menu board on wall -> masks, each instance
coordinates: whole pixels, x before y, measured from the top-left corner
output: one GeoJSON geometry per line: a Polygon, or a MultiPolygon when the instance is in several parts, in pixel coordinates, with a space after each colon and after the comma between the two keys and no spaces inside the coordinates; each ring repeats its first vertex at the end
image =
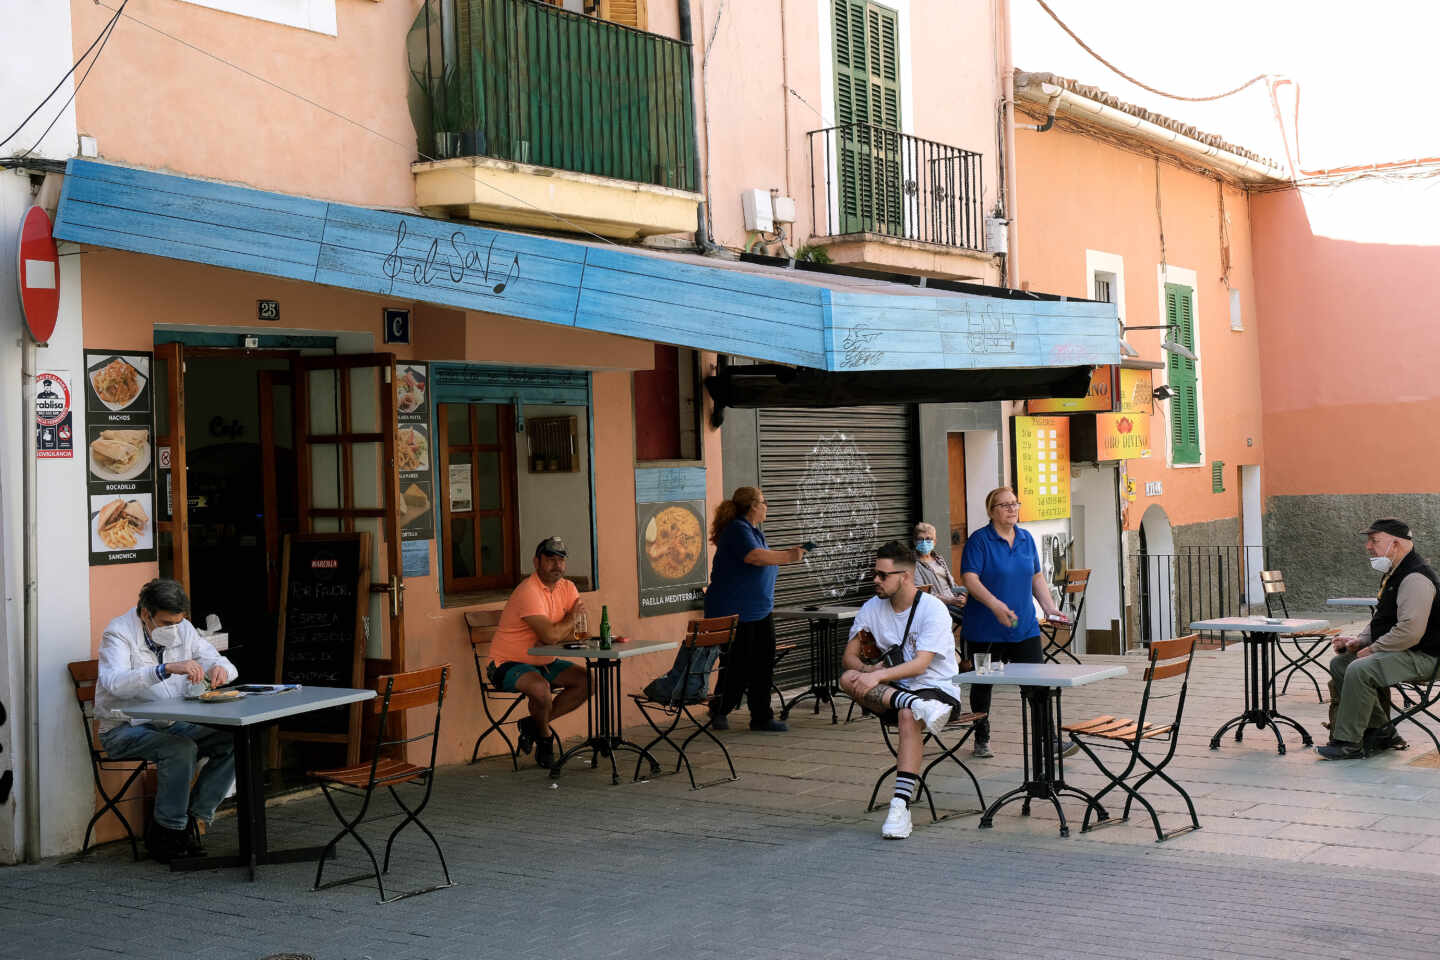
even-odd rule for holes
{"type": "Polygon", "coordinates": [[[85,349],[84,393],[86,406],[87,507],[91,565],[155,561],[156,557],[154,518],[155,509],[153,392],[151,383],[153,354],[85,349]]]}
{"type": "Polygon", "coordinates": [[[1069,419],[1063,416],[1053,417],[1014,417],[1014,442],[1018,498],[1021,502],[1020,522],[1064,518],[1070,516],[1070,476],[1069,419]]]}
{"type": "Polygon", "coordinates": [[[431,447],[430,411],[431,410],[427,364],[400,363],[396,365],[397,385],[397,462],[399,481],[399,501],[402,542],[428,540],[434,537],[434,492],[431,470],[435,459],[431,447]]]}
{"type": "Polygon", "coordinates": [[[705,587],[707,582],[705,538],[705,468],[656,468],[636,470],[636,508],[639,579],[639,610],[642,617],[703,608],[705,587]]]}

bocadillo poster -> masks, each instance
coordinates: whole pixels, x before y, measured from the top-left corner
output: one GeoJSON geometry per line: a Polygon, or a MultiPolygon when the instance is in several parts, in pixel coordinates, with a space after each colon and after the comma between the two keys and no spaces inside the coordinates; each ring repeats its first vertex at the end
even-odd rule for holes
{"type": "Polygon", "coordinates": [[[84,388],[86,403],[87,502],[91,565],[155,561],[156,555],[154,520],[154,424],[151,382],[152,354],[117,351],[86,350],[84,388]]]}

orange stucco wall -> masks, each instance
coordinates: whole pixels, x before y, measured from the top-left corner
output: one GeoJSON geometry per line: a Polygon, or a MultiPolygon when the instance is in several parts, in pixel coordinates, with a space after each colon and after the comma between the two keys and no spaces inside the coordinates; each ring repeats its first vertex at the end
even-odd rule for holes
{"type": "Polygon", "coordinates": [[[1266,495],[1433,493],[1440,470],[1440,451],[1433,442],[1440,413],[1440,382],[1435,375],[1436,358],[1440,356],[1440,330],[1428,315],[1440,292],[1440,274],[1435,269],[1434,225],[1440,204],[1412,183],[1372,184],[1301,194],[1291,190],[1258,195],[1253,202],[1264,357],[1264,405],[1267,433],[1272,439],[1266,467],[1266,495]]]}
{"type": "MultiPolygon", "coordinates": [[[[1224,191],[1230,261],[1230,284],[1240,292],[1244,331],[1231,331],[1229,292],[1222,281],[1220,203],[1216,180],[1161,162],[1159,172],[1166,262],[1173,267],[1194,270],[1202,397],[1203,465],[1169,469],[1166,458],[1168,404],[1157,403],[1152,421],[1152,458],[1126,461],[1128,472],[1143,492],[1145,481],[1162,480],[1164,495],[1139,499],[1127,513],[1127,529],[1137,529],[1145,507],[1159,503],[1176,526],[1238,516],[1239,484],[1233,480],[1235,465],[1261,463],[1264,453],[1261,408],[1260,333],[1266,316],[1257,317],[1249,203],[1243,193],[1227,186],[1224,191]],[[1215,459],[1227,464],[1227,493],[1213,495],[1208,464],[1215,459]]],[[[1045,133],[1016,131],[1017,212],[1021,277],[1033,290],[1087,297],[1093,296],[1086,265],[1086,249],[1121,256],[1124,262],[1126,323],[1134,327],[1164,322],[1159,266],[1161,262],[1160,220],[1156,211],[1156,160],[1081,136],[1053,129],[1045,133]]],[[[1145,360],[1162,361],[1161,331],[1132,331],[1127,338],[1145,360]]],[[[1164,370],[1154,371],[1156,385],[1164,382],[1164,370]]]]}
{"type": "MultiPolygon", "coordinates": [[[[176,171],[288,193],[375,206],[414,207],[410,164],[417,150],[406,94],[411,87],[405,49],[405,38],[420,4],[417,0],[336,4],[338,35],[334,37],[169,0],[160,0],[125,12],[350,119],[351,123],[129,20],[122,20],[76,101],[78,132],[96,137],[101,157],[112,162],[176,171]]],[[[86,0],[71,0],[73,39],[77,58],[110,18],[111,10],[86,0]]]]}
{"type": "MultiPolygon", "coordinates": [[[[617,631],[638,639],[678,639],[688,614],[643,618],[638,615],[633,422],[629,372],[653,364],[653,346],[648,342],[482,314],[469,315],[415,304],[415,346],[393,345],[399,359],[509,363],[594,370],[593,393],[598,590],[584,596],[593,611],[607,604],[617,631]]],[[[382,305],[403,305],[375,296],[109,250],[87,253],[83,283],[86,346],[99,349],[152,349],[155,323],[253,327],[256,298],[280,299],[285,330],[371,333],[378,348],[382,305]]],[[[431,576],[406,578],[406,634],[408,667],[449,662],[453,670],[442,729],[441,762],[467,760],[483,716],[463,612],[467,609],[499,608],[500,602],[467,608],[441,607],[432,540],[431,576]]],[[[90,568],[90,612],[93,649],[97,649],[105,623],[134,603],[140,585],[158,573],[156,564],[131,564],[90,568]]],[[[622,672],[627,693],[667,669],[673,654],[663,652],[628,659],[622,672]]],[[[718,432],[707,428],[704,440],[707,462],[707,501],[712,506],[722,500],[718,432]]],[[[556,725],[562,737],[582,733],[585,722],[583,710],[556,725]]],[[[495,737],[485,747],[498,749],[495,737]]]]}

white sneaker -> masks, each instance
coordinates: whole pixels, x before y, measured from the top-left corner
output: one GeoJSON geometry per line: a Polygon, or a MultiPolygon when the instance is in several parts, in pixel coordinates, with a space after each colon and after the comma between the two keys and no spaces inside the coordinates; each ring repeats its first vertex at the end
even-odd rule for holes
{"type": "Polygon", "coordinates": [[[932,735],[938,735],[943,729],[950,717],[952,710],[951,706],[943,701],[921,699],[911,704],[910,709],[913,715],[919,720],[932,735]]]}
{"type": "Polygon", "coordinates": [[[909,808],[904,800],[897,797],[891,800],[888,814],[882,828],[882,837],[889,839],[903,839],[909,837],[913,828],[912,820],[909,808]]]}

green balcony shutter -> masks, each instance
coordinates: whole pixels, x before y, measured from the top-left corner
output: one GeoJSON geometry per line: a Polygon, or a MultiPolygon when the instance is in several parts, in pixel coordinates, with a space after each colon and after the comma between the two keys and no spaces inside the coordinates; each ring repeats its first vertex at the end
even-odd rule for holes
{"type": "Polygon", "coordinates": [[[899,132],[901,122],[898,35],[898,14],[892,9],[864,0],[833,0],[834,60],[835,69],[838,183],[842,233],[899,230],[902,221],[901,210],[899,141],[862,125],[871,125],[899,132]]]}
{"type": "MultiPolygon", "coordinates": [[[[1170,419],[1172,450],[1173,463],[1196,464],[1201,462],[1199,427],[1199,401],[1196,362],[1171,354],[1167,354],[1168,383],[1177,392],[1170,402],[1170,419]]],[[[1194,352],[1193,291],[1188,286],[1165,284],[1166,323],[1173,325],[1175,341],[1194,352]]]]}

